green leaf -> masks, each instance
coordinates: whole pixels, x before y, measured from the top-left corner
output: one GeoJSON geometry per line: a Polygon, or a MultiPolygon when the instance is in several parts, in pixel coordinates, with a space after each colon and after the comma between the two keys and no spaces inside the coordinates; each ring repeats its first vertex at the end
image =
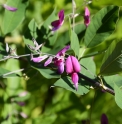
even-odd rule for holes
{"type": "MultiPolygon", "coordinates": [[[[55,43],[57,39],[58,33],[56,30],[53,34],[51,30],[50,31],[51,22],[52,22],[58,18],[59,17],[55,15],[56,11],[56,9],[54,9],[54,10],[51,14],[46,20],[41,27],[40,30],[38,30],[37,34],[38,32],[38,38],[37,39],[41,41],[45,41],[46,44],[45,45],[46,47],[53,46],[54,46],[55,43]]],[[[42,49],[43,52],[48,52],[46,51],[45,51],[42,49]]]]}
{"type": "Polygon", "coordinates": [[[117,86],[122,86],[122,76],[117,75],[113,75],[111,76],[104,76],[104,80],[106,84],[107,85],[113,89],[114,89],[114,85],[116,82],[117,86]]]}
{"type": "MultiPolygon", "coordinates": [[[[50,31],[49,26],[52,24],[50,23],[56,19],[56,16],[58,19],[58,16],[55,15],[56,11],[56,7],[53,12],[51,14],[46,20],[43,25],[43,26],[46,30],[47,32],[45,33],[48,33],[49,29],[50,31]]],[[[58,14],[57,13],[57,15],[58,15],[58,14]]]]}
{"type": "Polygon", "coordinates": [[[88,76],[90,78],[94,79],[95,77],[94,76],[96,72],[96,67],[92,57],[91,58],[85,58],[80,60],[80,64],[83,65],[81,66],[82,67],[81,69],[81,73],[88,76]],[[83,68],[82,66],[84,66],[83,68]],[[85,68],[84,68],[85,67],[85,68]]]}
{"type": "Polygon", "coordinates": [[[29,24],[28,27],[30,31],[31,36],[36,39],[37,37],[36,28],[37,30],[37,25],[34,19],[32,19],[29,24]]]}
{"type": "Polygon", "coordinates": [[[13,7],[17,8],[17,11],[13,12],[6,10],[5,10],[2,26],[2,30],[4,35],[11,32],[12,31],[22,22],[25,16],[25,10],[27,6],[27,2],[25,2],[21,0],[17,0],[13,1],[14,0],[8,0],[6,4],[13,7]]]}
{"type": "Polygon", "coordinates": [[[11,77],[15,77],[20,76],[18,74],[14,73],[13,73],[10,71],[0,67],[0,78],[6,78],[11,77]]]}
{"type": "Polygon", "coordinates": [[[84,81],[86,80],[80,79],[79,81],[78,88],[77,92],[76,90],[74,86],[73,87],[73,82],[72,82],[70,77],[64,77],[62,78],[61,78],[54,83],[54,86],[56,86],[64,88],[67,90],[68,90],[80,95],[84,95],[84,94],[88,93],[90,88],[88,87],[90,87],[88,83],[89,82],[84,81]]]}
{"type": "Polygon", "coordinates": [[[59,17],[55,15],[56,11],[56,9],[54,9],[54,11],[52,13],[46,20],[41,28],[41,31],[44,35],[44,39],[48,40],[50,46],[51,45],[52,47],[52,44],[53,46],[56,40],[58,35],[57,31],[55,32],[53,33],[55,34],[52,34],[50,29],[49,26],[51,25],[51,21],[52,22],[57,18],[55,17],[59,17]]]}
{"type": "Polygon", "coordinates": [[[55,72],[57,71],[54,71],[45,67],[46,68],[42,67],[38,67],[32,66],[32,67],[40,72],[44,77],[48,79],[55,78],[60,78],[60,75],[55,72]]]}
{"type": "Polygon", "coordinates": [[[119,88],[121,87],[119,87],[115,84],[114,83],[115,96],[115,100],[118,106],[122,109],[122,90],[119,88]]]}
{"type": "Polygon", "coordinates": [[[103,75],[109,75],[116,74],[120,72],[122,72],[122,50],[121,45],[122,47],[122,41],[121,41],[117,43],[115,41],[113,42],[112,43],[106,52],[102,62],[102,65],[100,70],[100,74],[103,75]]]}
{"type": "Polygon", "coordinates": [[[71,30],[71,34],[70,38],[71,42],[71,50],[72,48],[76,56],[80,55],[79,54],[79,41],[77,35],[74,31],[71,30]]]}
{"type": "Polygon", "coordinates": [[[16,97],[17,96],[13,97],[13,100],[17,102],[21,102],[29,99],[31,95],[29,92],[24,96],[16,97]]]}
{"type": "Polygon", "coordinates": [[[84,39],[85,45],[85,46],[89,48],[92,47],[93,47],[99,44],[105,40],[108,36],[110,36],[115,29],[116,23],[118,18],[118,14],[119,8],[118,6],[110,5],[112,6],[108,6],[102,9],[97,13],[94,16],[91,20],[90,24],[87,29],[85,35],[84,39]]]}

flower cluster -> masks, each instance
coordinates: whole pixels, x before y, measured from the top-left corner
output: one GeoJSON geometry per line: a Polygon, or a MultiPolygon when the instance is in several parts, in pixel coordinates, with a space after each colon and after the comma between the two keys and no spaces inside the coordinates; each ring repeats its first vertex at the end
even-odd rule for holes
{"type": "Polygon", "coordinates": [[[68,56],[68,58],[65,58],[65,52],[70,49],[70,45],[68,45],[66,46],[58,52],[55,56],[44,55],[37,57],[33,57],[32,55],[31,59],[33,62],[38,63],[46,59],[47,59],[44,64],[44,66],[46,66],[50,64],[51,63],[53,63],[57,68],[57,73],[60,74],[61,74],[66,70],[67,75],[68,74],[71,74],[71,78],[73,83],[74,83],[76,91],[78,88],[78,82],[79,78],[77,73],[80,72],[81,68],[79,63],[76,57],[72,56],[68,56]]]}

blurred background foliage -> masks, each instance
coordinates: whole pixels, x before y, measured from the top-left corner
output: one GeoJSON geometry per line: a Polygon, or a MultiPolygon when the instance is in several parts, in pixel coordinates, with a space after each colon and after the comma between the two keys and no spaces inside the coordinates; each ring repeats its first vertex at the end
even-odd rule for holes
{"type": "MultiPolygon", "coordinates": [[[[122,123],[121,118],[122,112],[120,108],[116,104],[113,96],[107,93],[102,92],[98,90],[92,90],[87,94],[83,96],[80,96],[73,93],[64,89],[55,87],[51,87],[56,80],[57,79],[46,79],[35,70],[33,69],[29,69],[22,73],[17,73],[23,77],[0,79],[0,123],[3,124],[45,124],[86,124],[83,122],[90,120],[92,124],[100,124],[100,119],[103,112],[107,115],[110,124],[118,124],[122,123]],[[18,105],[17,103],[10,100],[8,100],[11,96],[16,95],[23,91],[27,91],[30,94],[25,102],[25,105],[23,106],[18,105]],[[14,111],[15,108],[18,108],[21,112],[25,113],[28,117],[22,116],[20,118],[19,114],[14,111]],[[15,112],[14,117],[10,115],[15,112]]],[[[28,0],[29,2],[28,6],[26,10],[26,17],[20,25],[12,33],[7,35],[4,39],[0,38],[0,42],[8,42],[11,47],[16,49],[18,55],[24,54],[24,48],[23,35],[27,30],[28,23],[34,18],[38,25],[42,25],[45,19],[51,14],[55,7],[57,14],[59,10],[64,9],[65,15],[72,12],[72,5],[71,0],[28,0]]],[[[103,7],[109,5],[116,5],[121,6],[122,4],[121,0],[93,0],[91,4],[88,5],[92,16],[103,7]]],[[[29,63],[26,59],[22,58],[23,59],[17,60],[12,59],[5,62],[0,62],[0,66],[12,71],[15,70],[26,67],[29,67],[29,63]]],[[[117,26],[115,31],[107,40],[102,46],[109,44],[112,40],[117,39],[122,39],[122,17],[118,21],[117,26]]],[[[83,0],[75,0],[76,2],[77,8],[76,12],[80,12],[80,16],[76,19],[76,23],[83,23],[83,16],[84,7],[83,0]]],[[[67,25],[68,21],[59,29],[59,36],[64,33],[69,29],[67,25]]],[[[2,24],[4,9],[0,6],[0,24],[2,24]]],[[[98,55],[94,60],[98,62],[101,61],[102,55],[98,55]]],[[[4,3],[7,0],[0,0],[0,3],[4,3]]],[[[61,37],[66,40],[66,34],[61,37]]],[[[122,13],[122,11],[120,11],[120,16],[122,13]]]]}

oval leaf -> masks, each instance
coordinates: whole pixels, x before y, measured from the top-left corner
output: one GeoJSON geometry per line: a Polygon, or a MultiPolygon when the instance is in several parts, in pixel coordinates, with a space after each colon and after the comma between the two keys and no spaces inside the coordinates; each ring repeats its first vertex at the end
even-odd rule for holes
{"type": "Polygon", "coordinates": [[[57,72],[50,69],[42,67],[37,68],[37,67],[32,66],[32,67],[40,72],[44,77],[48,79],[55,78],[60,78],[60,75],[56,73],[57,72]]]}
{"type": "Polygon", "coordinates": [[[114,83],[115,96],[115,100],[118,106],[122,109],[122,90],[115,84],[114,83]]]}
{"type": "Polygon", "coordinates": [[[76,87],[74,87],[70,77],[65,77],[61,78],[54,83],[54,86],[58,86],[66,89],[67,90],[68,90],[80,95],[84,95],[89,92],[90,88],[88,87],[90,87],[88,83],[89,82],[84,81],[86,80],[81,79],[79,80],[78,89],[76,92],[75,88],[76,87]]]}
{"type": "Polygon", "coordinates": [[[71,34],[70,38],[71,42],[71,47],[73,50],[76,56],[80,55],[79,54],[79,41],[77,36],[75,32],[71,30],[71,34]]]}

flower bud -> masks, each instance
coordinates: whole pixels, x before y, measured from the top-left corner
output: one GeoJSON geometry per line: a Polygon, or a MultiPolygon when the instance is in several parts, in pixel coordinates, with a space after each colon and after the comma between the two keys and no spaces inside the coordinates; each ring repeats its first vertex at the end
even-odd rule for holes
{"type": "Polygon", "coordinates": [[[77,73],[73,72],[75,73],[72,73],[71,78],[73,83],[74,83],[76,91],[78,88],[78,82],[79,78],[77,73]]]}
{"type": "Polygon", "coordinates": [[[80,72],[81,68],[79,63],[77,59],[78,58],[76,58],[73,56],[69,56],[66,61],[65,66],[66,64],[66,72],[69,74],[75,72],[80,72]]]}
{"type": "Polygon", "coordinates": [[[76,57],[72,56],[71,57],[72,63],[74,71],[76,72],[80,72],[81,68],[79,63],[76,57]]]}
{"type": "Polygon", "coordinates": [[[90,23],[90,12],[88,8],[86,6],[85,8],[84,21],[84,23],[87,27],[90,23]]]}
{"type": "Polygon", "coordinates": [[[71,56],[69,56],[66,60],[65,64],[66,66],[66,72],[69,74],[74,72],[72,63],[71,56]]]}

